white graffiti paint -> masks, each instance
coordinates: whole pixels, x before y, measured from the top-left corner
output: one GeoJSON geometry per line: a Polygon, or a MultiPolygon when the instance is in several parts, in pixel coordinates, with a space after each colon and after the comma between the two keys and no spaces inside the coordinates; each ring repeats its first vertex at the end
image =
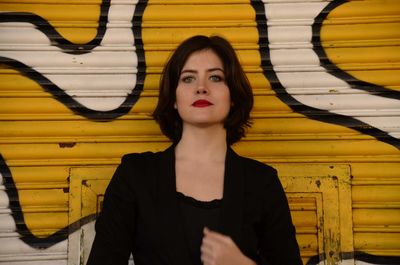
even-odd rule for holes
{"type": "Polygon", "coordinates": [[[69,54],[52,44],[49,38],[32,24],[12,22],[6,23],[0,23],[0,55],[20,62],[30,67],[41,74],[86,108],[97,111],[110,111],[118,108],[135,87],[138,59],[135,50],[131,21],[135,10],[135,3],[127,4],[123,2],[118,5],[111,0],[105,34],[100,44],[88,53],[80,54],[69,54]]]}
{"type": "MultiPolygon", "coordinates": [[[[0,23],[0,56],[12,59],[26,65],[41,74],[86,108],[98,111],[105,111],[117,109],[136,86],[136,77],[138,61],[135,49],[131,21],[134,14],[137,1],[117,1],[111,1],[108,16],[106,30],[100,44],[88,53],[80,54],[70,54],[53,45],[50,39],[32,23],[20,22],[6,22],[0,23]]],[[[0,264],[17,265],[62,265],[73,264],[79,256],[73,257],[68,257],[69,241],[65,240],[43,249],[34,248],[20,239],[17,227],[10,208],[10,199],[6,192],[4,177],[0,174],[0,264]]]]}
{"type": "MultiPolygon", "coordinates": [[[[9,203],[9,199],[5,191],[5,185],[0,185],[0,260],[0,264],[17,265],[67,265],[67,241],[65,240],[54,245],[46,249],[39,249],[33,248],[20,240],[19,235],[16,230],[16,225],[11,213],[9,203]]],[[[3,178],[0,172],[0,184],[4,183],[3,178]]]]}
{"type": "Polygon", "coordinates": [[[294,99],[307,106],[354,118],[381,130],[396,138],[400,138],[400,100],[388,98],[370,94],[360,89],[352,88],[349,84],[327,72],[320,64],[320,59],[313,49],[312,41],[312,26],[315,19],[330,2],[322,1],[285,3],[277,1],[264,1],[268,28],[268,33],[271,63],[280,82],[294,99]]]}
{"type": "MultiPolygon", "coordinates": [[[[88,259],[93,242],[95,234],[95,222],[93,221],[84,225],[78,230],[70,234],[68,238],[69,243],[68,248],[68,254],[69,256],[68,261],[68,265],[75,265],[86,264],[88,259]]],[[[134,265],[133,257],[131,254],[128,265],[134,265]]]]}

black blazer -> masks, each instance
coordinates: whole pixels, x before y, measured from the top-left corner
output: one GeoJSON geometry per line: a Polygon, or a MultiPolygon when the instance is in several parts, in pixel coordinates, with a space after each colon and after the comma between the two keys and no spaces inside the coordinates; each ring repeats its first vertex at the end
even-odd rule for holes
{"type": "MultiPolygon", "coordinates": [[[[164,151],[156,153],[149,152],[137,154],[129,154],[124,156],[120,165],[117,169],[106,191],[102,212],[96,222],[96,234],[89,259],[88,265],[115,265],[126,264],[132,251],[134,257],[135,265],[190,265],[191,261],[186,242],[176,194],[175,163],[174,145],[164,151]]],[[[228,148],[225,165],[225,175],[222,205],[218,231],[231,237],[244,254],[259,264],[282,265],[295,265],[302,264],[286,197],[278,178],[275,169],[260,162],[239,156],[230,148],[228,148]]]]}

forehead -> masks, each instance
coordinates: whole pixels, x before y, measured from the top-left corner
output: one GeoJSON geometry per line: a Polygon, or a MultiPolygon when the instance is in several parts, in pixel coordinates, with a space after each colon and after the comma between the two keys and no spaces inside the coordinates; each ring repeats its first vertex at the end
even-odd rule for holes
{"type": "Polygon", "coordinates": [[[193,52],[188,58],[185,63],[182,70],[189,69],[203,69],[219,68],[223,70],[224,69],[222,60],[220,58],[214,51],[210,49],[205,49],[207,50],[201,50],[193,52]]]}

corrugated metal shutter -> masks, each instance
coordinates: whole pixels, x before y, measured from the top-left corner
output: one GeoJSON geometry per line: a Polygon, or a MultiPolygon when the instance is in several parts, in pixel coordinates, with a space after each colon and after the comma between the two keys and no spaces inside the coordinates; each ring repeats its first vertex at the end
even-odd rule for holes
{"type": "MultiPolygon", "coordinates": [[[[171,1],[153,0],[148,2],[125,0],[102,1],[12,0],[1,0],[0,5],[0,81],[0,144],[2,184],[0,194],[0,264],[67,264],[68,236],[91,218],[81,219],[72,213],[70,178],[75,167],[106,168],[109,176],[123,153],[165,149],[168,143],[149,116],[155,105],[160,71],[171,50],[184,39],[195,34],[219,34],[229,39],[235,47],[255,92],[254,124],[246,139],[234,147],[241,154],[275,165],[283,172],[294,169],[304,175],[303,164],[313,163],[317,166],[341,164],[351,166],[351,180],[354,252],[346,249],[340,258],[350,260],[355,252],[355,258],[379,264],[381,259],[395,261],[400,252],[400,156],[399,147],[400,117],[399,113],[400,5],[398,1],[373,0],[357,1],[255,1],[233,0],[171,1]]],[[[298,235],[305,260],[318,253],[318,235],[309,227],[318,227],[316,199],[294,200],[291,206],[298,210],[293,216],[299,231],[311,231],[315,236],[298,235]]]]}
{"type": "MultiPolygon", "coordinates": [[[[2,179],[0,227],[0,264],[67,264],[68,254],[68,235],[77,229],[77,220],[70,218],[69,198],[70,176],[73,165],[116,165],[122,154],[136,149],[135,142],[143,141],[146,129],[159,135],[156,125],[146,126],[149,122],[143,114],[138,117],[127,116],[123,119],[112,122],[95,122],[88,118],[94,116],[103,120],[109,120],[125,114],[137,98],[143,84],[143,67],[136,67],[143,65],[143,47],[140,43],[140,32],[133,34],[131,24],[140,22],[140,16],[133,17],[135,11],[142,14],[141,5],[130,1],[117,1],[111,4],[107,1],[1,1],[0,54],[2,61],[0,89],[1,137],[0,150],[2,157],[1,169],[2,179]],[[135,132],[133,121],[138,120],[142,128],[135,132]]],[[[140,143],[145,150],[146,143],[140,143]]]]}

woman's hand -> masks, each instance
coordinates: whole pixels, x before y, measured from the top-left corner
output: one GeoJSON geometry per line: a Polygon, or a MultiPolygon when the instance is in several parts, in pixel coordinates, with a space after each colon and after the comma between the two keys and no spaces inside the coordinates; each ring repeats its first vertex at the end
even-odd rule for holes
{"type": "Polygon", "coordinates": [[[204,235],[201,247],[201,259],[204,265],[256,265],[256,263],[244,255],[230,237],[210,230],[207,228],[203,228],[204,235]]]}

